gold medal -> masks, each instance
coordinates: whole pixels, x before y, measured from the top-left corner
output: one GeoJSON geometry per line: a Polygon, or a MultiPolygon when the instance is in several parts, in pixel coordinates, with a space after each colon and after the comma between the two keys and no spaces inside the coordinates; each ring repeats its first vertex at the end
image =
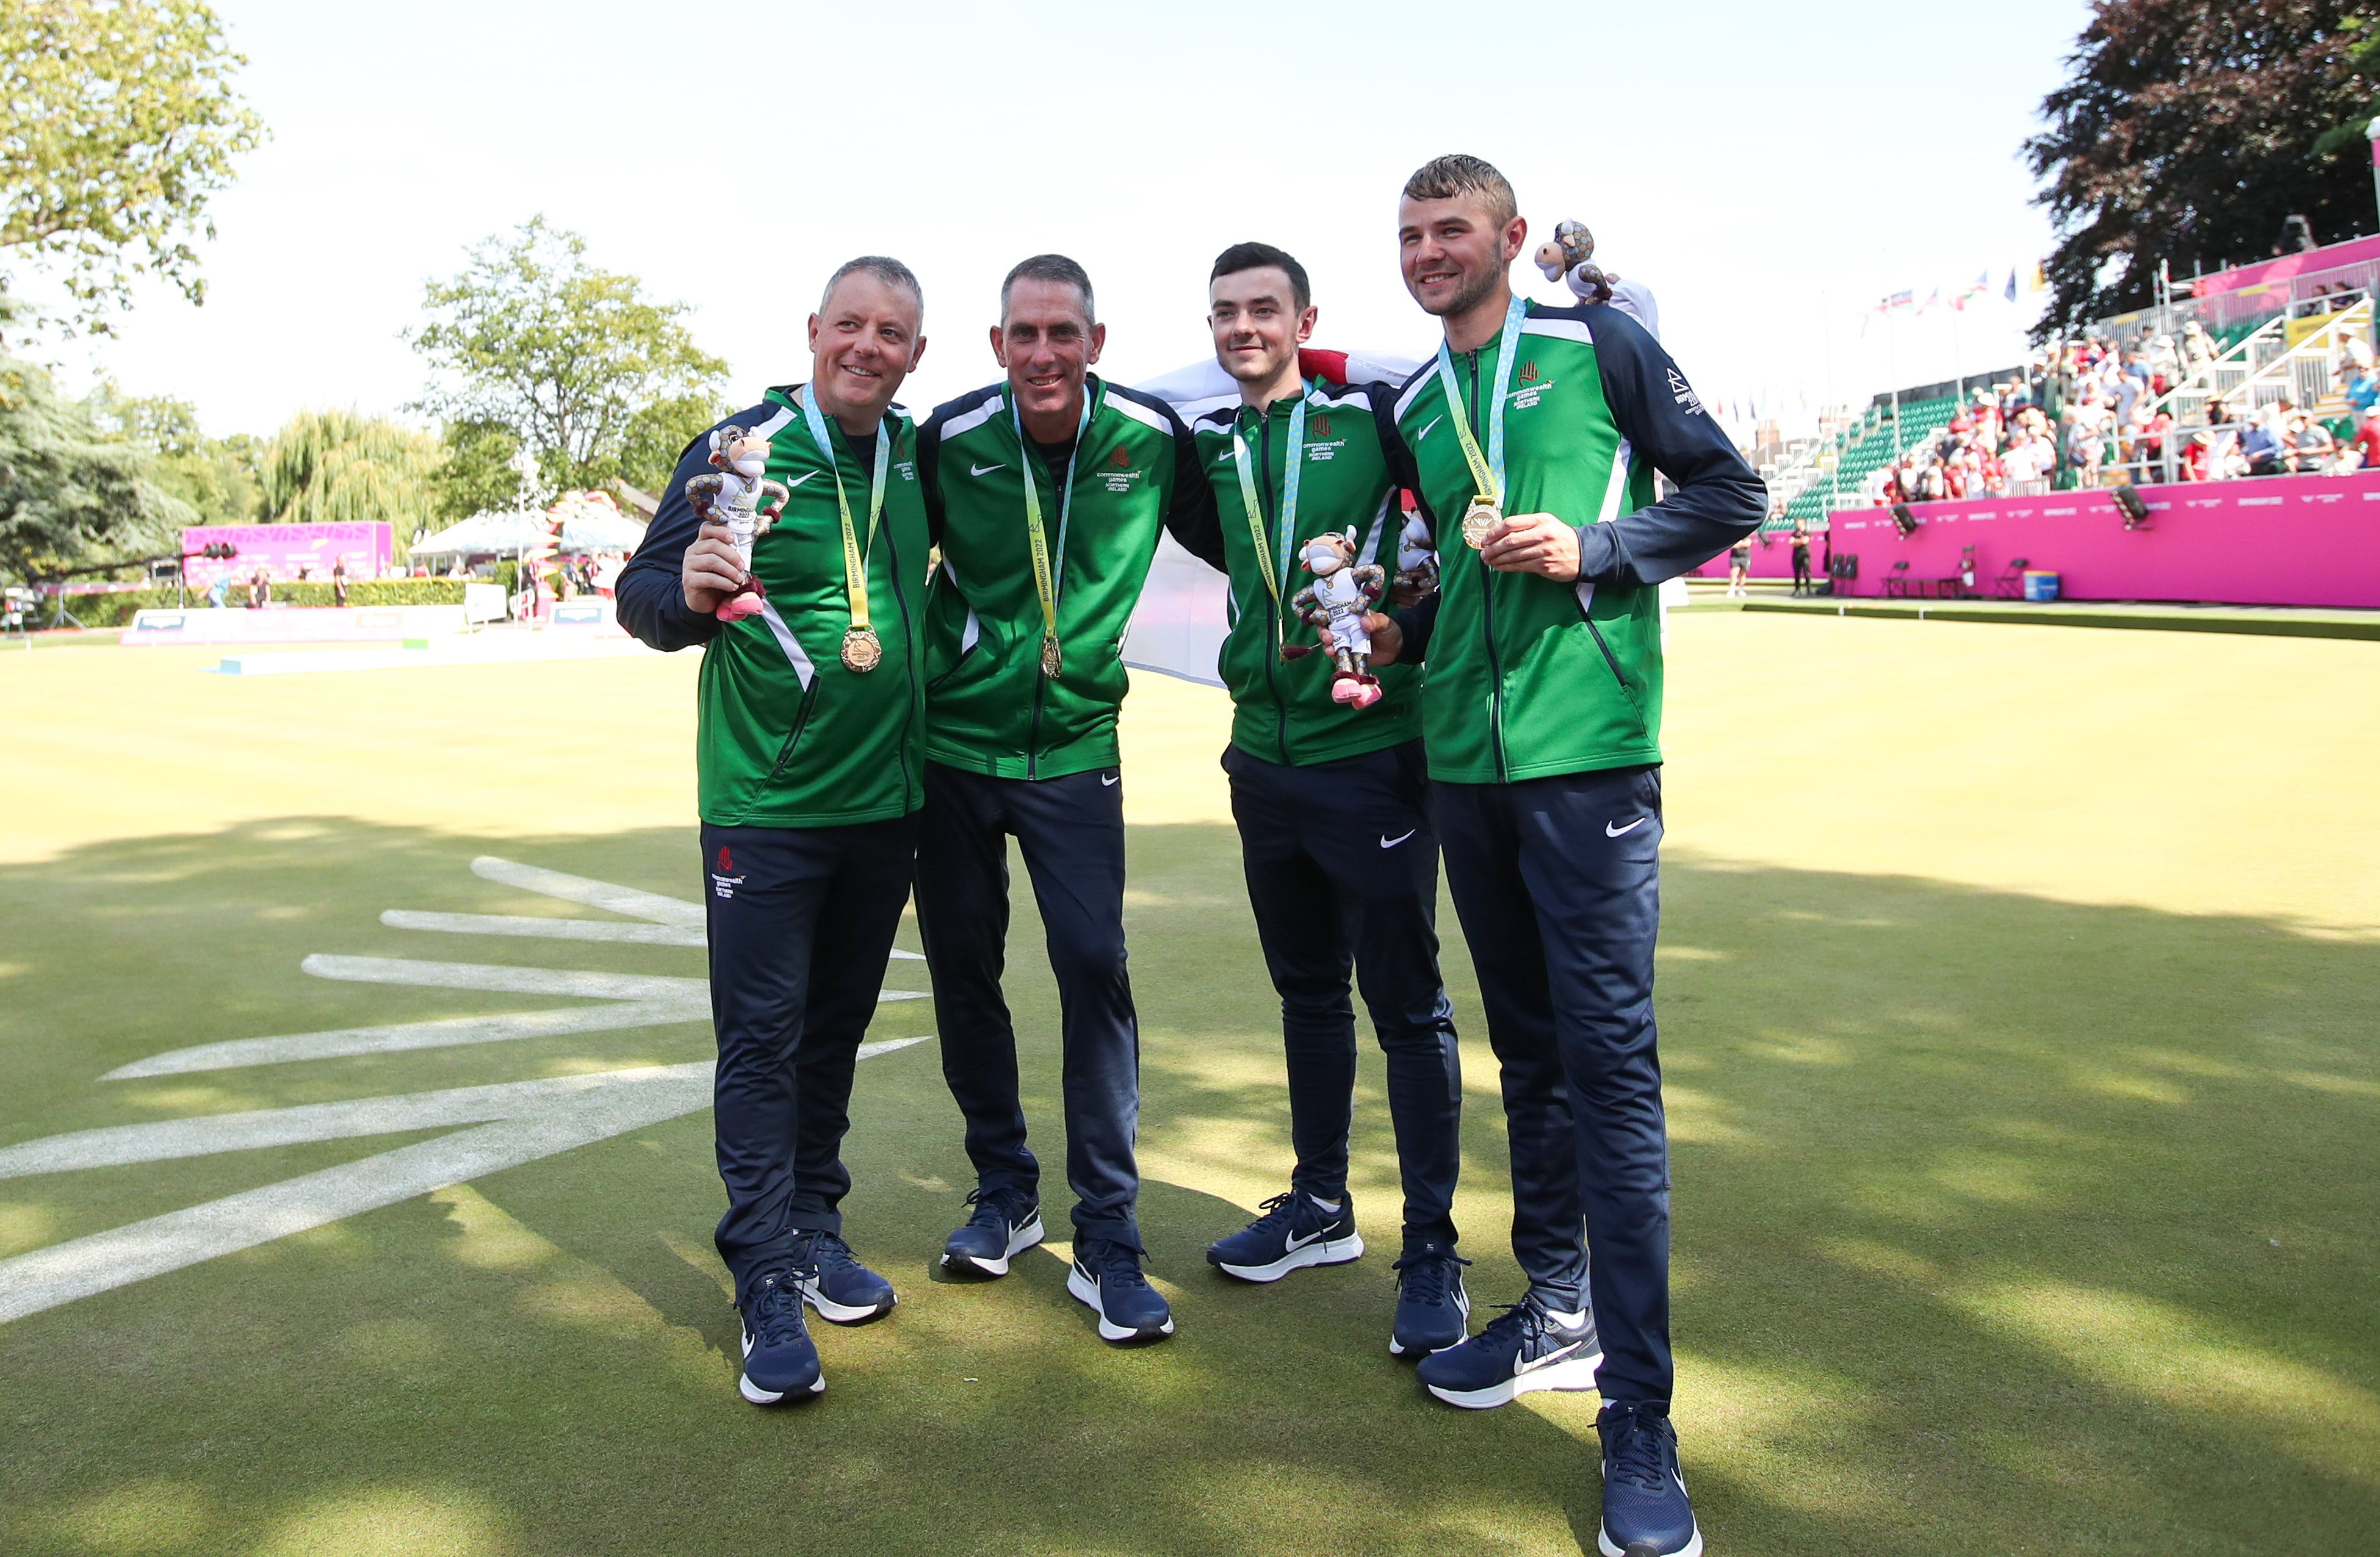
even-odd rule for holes
{"type": "Polygon", "coordinates": [[[1044,676],[1053,681],[1061,678],[1062,664],[1060,645],[1054,637],[1046,637],[1043,643],[1041,656],[1041,670],[1044,676]]]}
{"type": "Polygon", "coordinates": [[[1465,543],[1474,549],[1483,549],[1489,534],[1504,518],[1501,509],[1483,496],[1475,496],[1461,520],[1461,534],[1465,543]]]}
{"type": "Polygon", "coordinates": [[[882,649],[880,640],[871,626],[858,625],[848,629],[842,642],[840,657],[844,668],[856,673],[865,673],[873,670],[881,662],[882,649]]]}

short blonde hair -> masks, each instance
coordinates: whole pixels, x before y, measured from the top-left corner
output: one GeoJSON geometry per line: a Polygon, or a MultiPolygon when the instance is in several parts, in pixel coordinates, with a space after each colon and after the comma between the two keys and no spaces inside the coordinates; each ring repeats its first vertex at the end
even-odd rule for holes
{"type": "Polygon", "coordinates": [[[1479,157],[1456,152],[1433,159],[1412,174],[1402,191],[1405,199],[1419,200],[1442,199],[1467,194],[1479,196],[1492,223],[1500,230],[1519,215],[1516,196],[1508,180],[1498,169],[1479,157]]]}

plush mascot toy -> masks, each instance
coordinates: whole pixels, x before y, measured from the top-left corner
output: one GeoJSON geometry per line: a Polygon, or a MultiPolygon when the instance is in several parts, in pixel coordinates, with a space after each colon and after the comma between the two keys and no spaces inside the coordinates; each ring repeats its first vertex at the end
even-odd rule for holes
{"type": "Polygon", "coordinates": [[[725,523],[747,580],[747,587],[721,605],[714,615],[728,622],[759,612],[763,604],[761,583],[750,573],[754,543],[770,528],[790,497],[786,487],[763,476],[771,450],[770,441],[732,423],[710,434],[709,459],[719,474],[694,477],[686,483],[686,495],[698,521],[725,523]]]}
{"type": "Polygon", "coordinates": [[[1331,699],[1362,709],[1384,695],[1378,681],[1369,671],[1371,642],[1363,623],[1366,612],[1381,599],[1384,587],[1384,572],[1376,565],[1356,565],[1355,531],[1342,533],[1326,531],[1305,543],[1301,552],[1303,565],[1315,581],[1293,596],[1291,605],[1305,622],[1330,632],[1336,671],[1331,683],[1331,699]]]}
{"type": "Polygon", "coordinates": [[[1535,251],[1535,262],[1548,281],[1560,280],[1583,302],[1608,303],[1612,299],[1614,278],[1591,263],[1595,247],[1594,237],[1585,224],[1574,220],[1558,222],[1552,237],[1535,251]]]}
{"type": "Polygon", "coordinates": [[[1407,513],[1399,537],[1397,556],[1398,568],[1392,579],[1391,600],[1400,609],[1410,608],[1439,589],[1439,567],[1433,537],[1427,522],[1418,512],[1407,513]]]}

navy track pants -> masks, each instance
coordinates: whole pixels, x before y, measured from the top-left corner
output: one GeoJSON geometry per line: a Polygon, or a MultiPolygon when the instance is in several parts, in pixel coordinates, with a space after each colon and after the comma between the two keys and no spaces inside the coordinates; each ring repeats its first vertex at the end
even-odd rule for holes
{"type": "Polygon", "coordinates": [[[1402,1179],[1404,1245],[1456,1240],[1451,1207],[1460,1165],[1461,1075],[1452,1015],[1439,975],[1435,922],[1438,874],[1437,840],[1425,811],[1427,785],[1420,741],[1342,759],[1294,766],[1268,762],[1233,746],[1223,754],[1253,914],[1269,972],[1281,1000],[1297,1190],[1334,1202],[1345,1195],[1357,1046],[1349,974],[1359,985],[1385,1058],[1387,1092],[1402,1179]]]}
{"type": "Polygon", "coordinates": [[[1453,899],[1475,967],[1491,1045],[1500,1061],[1512,1160],[1515,1255],[1534,1287],[1563,1310],[1591,1301],[1605,1355],[1597,1383],[1607,1402],[1668,1401],[1674,1378],[1669,1334],[1670,1178],[1652,996],[1658,913],[1659,769],[1646,766],[1543,778],[1499,786],[1433,782],[1431,803],[1453,899]]]}
{"type": "Polygon", "coordinates": [[[1038,1192],[1038,1163],[1029,1149],[1019,1092],[1016,1036],[1002,986],[1010,911],[1006,838],[1016,837],[1044,923],[1049,960],[1059,989],[1068,1180],[1076,1199],[1072,1219],[1078,1234],[1141,1247],[1135,1212],[1137,1191],[1138,1040],[1122,918],[1125,854],[1120,778],[1113,767],[1040,780],[998,778],[928,762],[915,877],[919,924],[935,997],[945,1080],[965,1120],[965,1146],[981,1188],[1038,1192]]]}
{"type": "Polygon", "coordinates": [[[782,1264],[804,1232],[842,1230],[839,1205],[851,1184],[841,1156],[856,1050],[872,1018],[909,886],[916,825],[910,818],[820,828],[702,827],[710,983],[718,1056],[714,1090],[716,1154],[729,1204],[715,1231],[717,1248],[743,1296],[753,1279],[782,1264]]]}

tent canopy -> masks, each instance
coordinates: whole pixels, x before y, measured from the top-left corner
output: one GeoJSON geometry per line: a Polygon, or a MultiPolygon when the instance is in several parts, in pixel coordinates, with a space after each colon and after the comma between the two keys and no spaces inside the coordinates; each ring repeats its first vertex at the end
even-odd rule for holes
{"type": "MultiPolygon", "coordinates": [[[[408,548],[413,558],[512,554],[532,549],[547,537],[551,521],[547,513],[540,512],[482,513],[408,548]]],[[[643,528],[622,516],[610,503],[565,502],[559,550],[567,553],[633,551],[643,538],[643,528]]]]}

